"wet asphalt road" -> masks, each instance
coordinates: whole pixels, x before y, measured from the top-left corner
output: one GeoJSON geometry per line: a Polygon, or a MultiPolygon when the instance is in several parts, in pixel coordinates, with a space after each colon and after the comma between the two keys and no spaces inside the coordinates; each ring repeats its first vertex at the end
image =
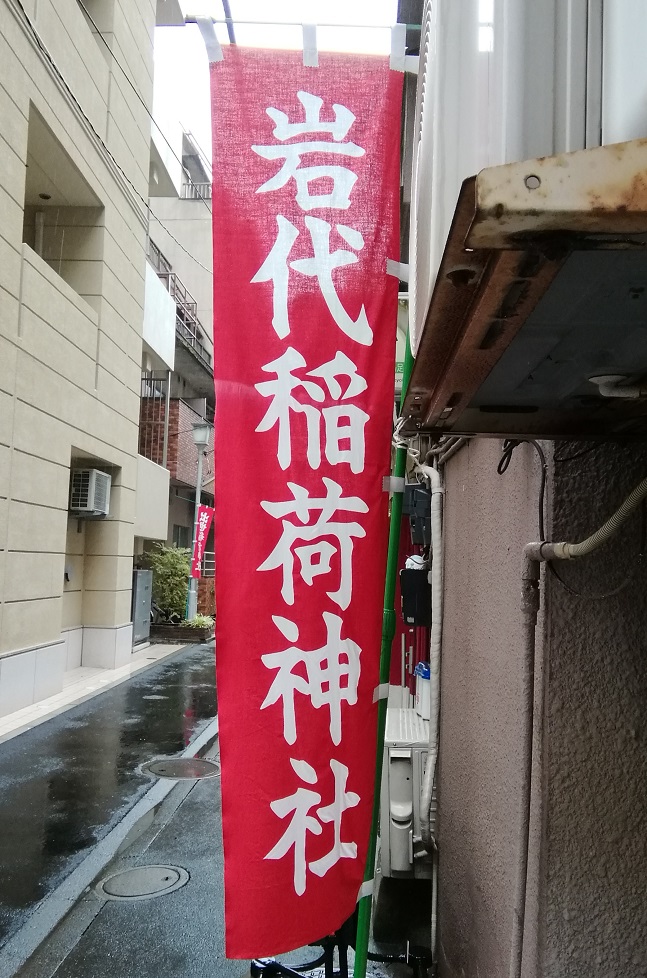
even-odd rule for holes
{"type": "Polygon", "coordinates": [[[214,650],[212,643],[182,650],[114,688],[0,745],[0,947],[24,922],[37,905],[85,857],[87,849],[104,838],[153,783],[137,767],[153,757],[180,753],[216,715],[214,650]]]}

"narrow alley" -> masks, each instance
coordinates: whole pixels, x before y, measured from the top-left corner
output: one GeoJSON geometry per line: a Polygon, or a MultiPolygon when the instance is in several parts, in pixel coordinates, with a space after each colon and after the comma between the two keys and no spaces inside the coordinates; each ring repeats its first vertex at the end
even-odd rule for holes
{"type": "Polygon", "coordinates": [[[0,879],[0,940],[3,945],[22,928],[41,903],[81,863],[88,851],[111,832],[154,783],[139,767],[154,757],[180,754],[200,735],[216,715],[215,679],[213,645],[187,647],[123,683],[0,745],[0,858],[4,869],[0,879]]]}

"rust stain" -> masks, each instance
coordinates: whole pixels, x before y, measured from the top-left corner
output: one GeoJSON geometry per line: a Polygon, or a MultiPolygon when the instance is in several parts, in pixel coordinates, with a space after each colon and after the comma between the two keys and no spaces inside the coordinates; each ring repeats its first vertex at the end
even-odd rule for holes
{"type": "Polygon", "coordinates": [[[592,209],[601,213],[612,211],[619,213],[641,213],[647,211],[647,176],[642,173],[636,173],[629,183],[609,183],[590,192],[588,196],[592,209]]]}

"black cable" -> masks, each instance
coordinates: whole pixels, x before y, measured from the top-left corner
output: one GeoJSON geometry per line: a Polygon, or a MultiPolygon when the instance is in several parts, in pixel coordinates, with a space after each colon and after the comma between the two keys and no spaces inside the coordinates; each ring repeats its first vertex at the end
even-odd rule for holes
{"type": "Polygon", "coordinates": [[[503,445],[503,450],[501,458],[497,466],[497,473],[502,476],[508,469],[514,450],[522,441],[518,439],[505,439],[503,445]]]}
{"type": "Polygon", "coordinates": [[[544,451],[536,440],[524,439],[505,439],[503,445],[503,450],[501,458],[497,466],[497,474],[502,475],[507,471],[515,449],[521,444],[525,442],[533,446],[539,457],[541,468],[541,478],[538,502],[538,525],[540,537],[540,542],[545,542],[545,520],[544,516],[545,500],[545,491],[547,475],[547,464],[544,451]]]}
{"type": "MultiPolygon", "coordinates": [[[[636,564],[622,582],[617,586],[609,591],[598,594],[588,594],[578,591],[566,582],[557,569],[556,562],[547,560],[548,571],[559,584],[571,595],[590,601],[604,600],[620,593],[633,581],[642,565],[644,556],[647,537],[647,511],[644,500],[641,506],[641,527],[638,557],[636,564]]],[[[547,466],[545,454],[537,441],[528,439],[528,443],[533,445],[540,458],[542,474],[538,501],[539,509],[539,525],[541,541],[545,541],[545,490],[547,474],[547,466]]],[[[497,467],[497,473],[502,474],[507,470],[515,448],[524,440],[508,439],[504,441],[502,457],[497,467]]],[[[554,459],[559,462],[573,461],[590,453],[600,446],[596,444],[573,455],[554,459]]]]}

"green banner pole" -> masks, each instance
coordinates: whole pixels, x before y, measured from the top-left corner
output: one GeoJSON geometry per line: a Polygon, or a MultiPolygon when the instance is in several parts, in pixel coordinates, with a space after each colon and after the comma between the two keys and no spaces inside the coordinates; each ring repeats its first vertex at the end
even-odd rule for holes
{"type": "MultiPolygon", "coordinates": [[[[389,682],[390,673],[391,649],[396,627],[395,596],[403,499],[403,491],[394,491],[392,495],[385,585],[379,680],[381,685],[389,682]]],[[[364,878],[365,882],[373,880],[375,863],[380,810],[380,794],[387,706],[387,699],[379,699],[378,706],[377,750],[375,773],[375,785],[371,831],[364,878]]],[[[368,894],[359,901],[354,978],[365,978],[367,962],[372,902],[372,895],[368,894]]],[[[401,410],[411,374],[413,361],[409,338],[407,334],[400,404],[401,410]]],[[[407,448],[397,448],[395,453],[394,476],[403,480],[406,472],[407,448]]]]}

